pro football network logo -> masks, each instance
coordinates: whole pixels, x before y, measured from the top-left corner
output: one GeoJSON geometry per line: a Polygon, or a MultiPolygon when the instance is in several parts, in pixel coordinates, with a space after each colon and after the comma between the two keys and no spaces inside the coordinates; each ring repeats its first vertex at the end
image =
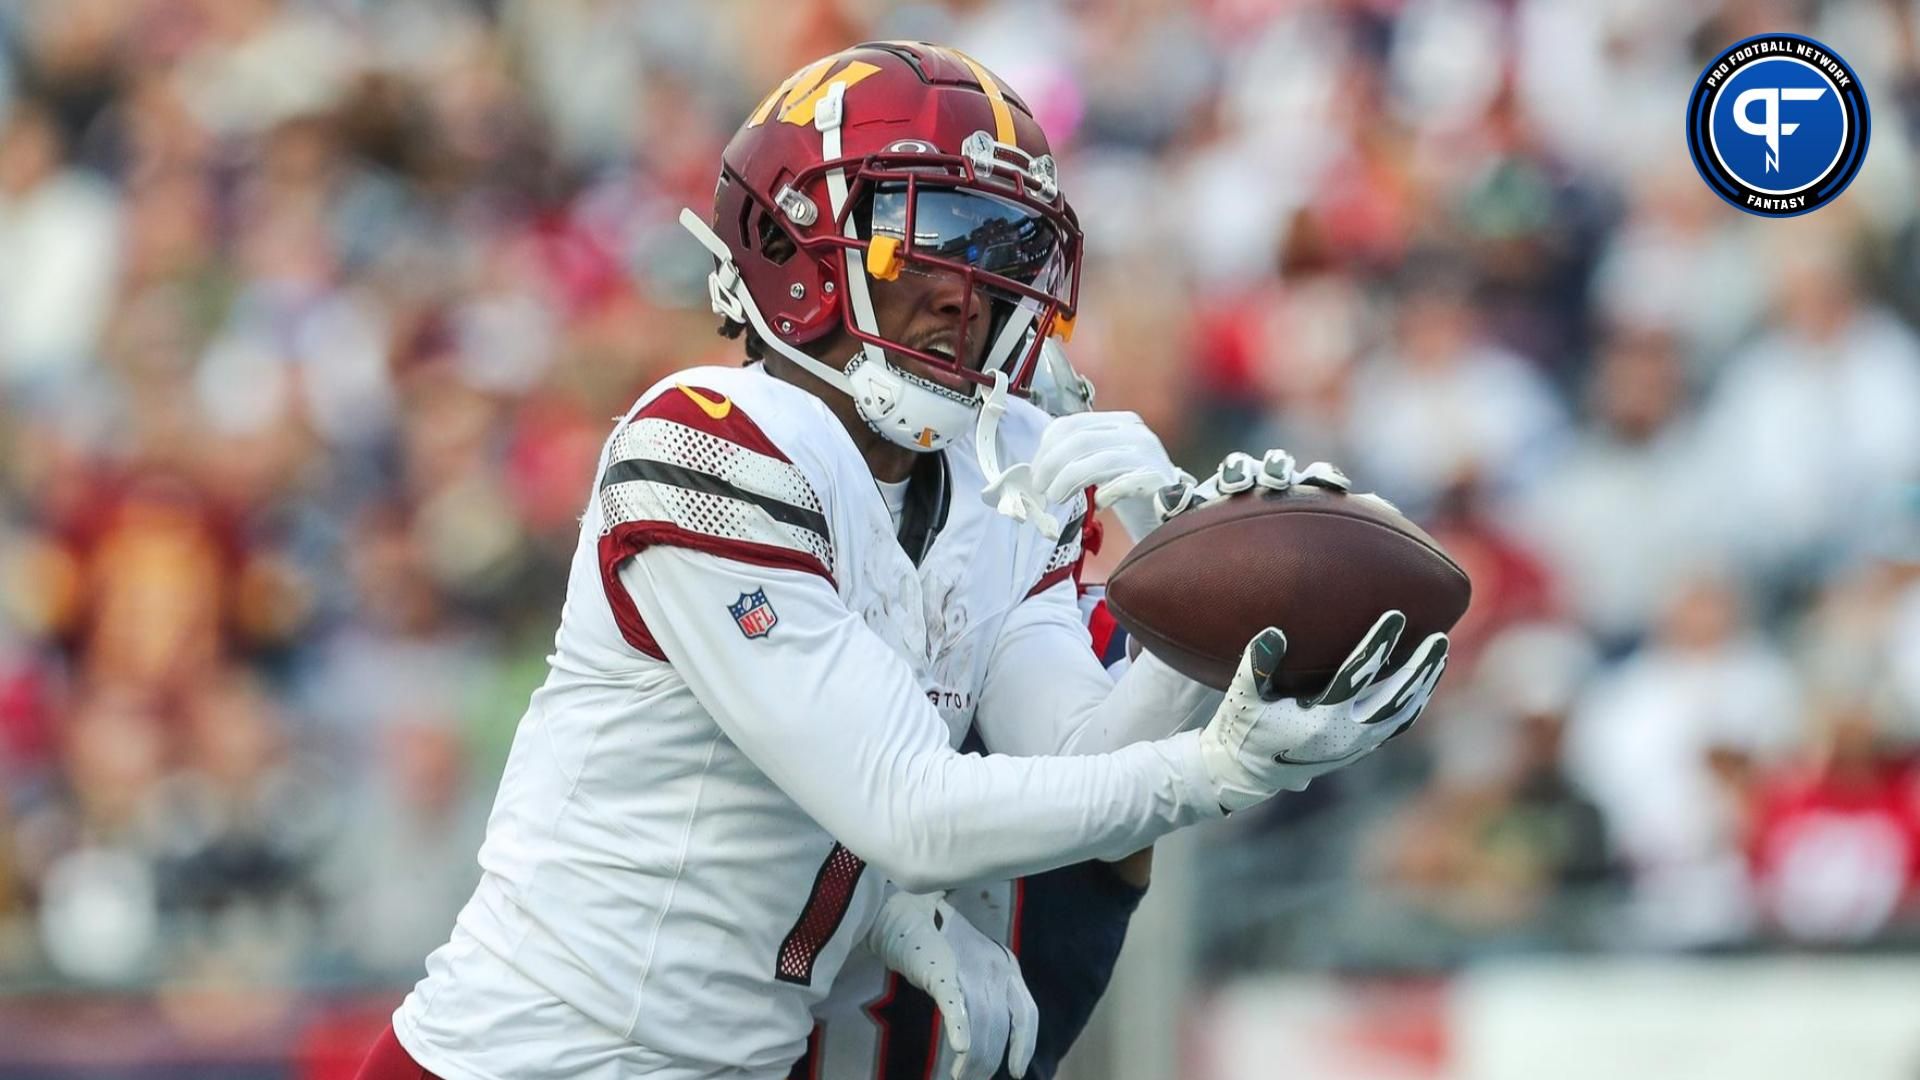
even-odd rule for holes
{"type": "Polygon", "coordinates": [[[762,589],[757,589],[750,593],[742,593],[737,601],[729,606],[729,610],[743,634],[750,639],[764,637],[777,625],[778,617],[762,589]]]}
{"type": "Polygon", "coordinates": [[[1825,44],[1797,34],[1767,34],[1741,40],[1708,63],[1688,102],[1686,127],[1689,150],[1697,170],[1717,195],[1745,212],[1767,217],[1790,217],[1809,212],[1837,198],[1853,180],[1865,159],[1871,129],[1867,98],[1853,69],[1825,44]]]}

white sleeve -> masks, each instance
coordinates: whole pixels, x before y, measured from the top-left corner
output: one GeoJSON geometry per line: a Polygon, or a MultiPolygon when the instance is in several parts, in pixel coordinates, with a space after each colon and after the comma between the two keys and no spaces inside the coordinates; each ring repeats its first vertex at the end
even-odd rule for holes
{"type": "Polygon", "coordinates": [[[1223,695],[1177,673],[1149,653],[1140,653],[1116,682],[1095,657],[1072,580],[1062,581],[1025,600],[1009,615],[989,657],[985,683],[976,713],[976,724],[987,747],[999,755],[1100,754],[1147,740],[1156,740],[1204,723],[1218,707],[1223,695]]]}
{"type": "Polygon", "coordinates": [[[1015,877],[1090,858],[1123,856],[1178,827],[1220,815],[1192,733],[1099,756],[1061,758],[960,755],[949,747],[949,732],[905,663],[847,608],[830,583],[816,573],[752,565],[677,547],[648,546],[621,566],[620,578],[668,661],[739,749],[826,831],[909,891],[926,892],[968,881],[1015,877]],[[742,595],[762,589],[778,621],[766,635],[748,639],[727,608],[742,595]]]}

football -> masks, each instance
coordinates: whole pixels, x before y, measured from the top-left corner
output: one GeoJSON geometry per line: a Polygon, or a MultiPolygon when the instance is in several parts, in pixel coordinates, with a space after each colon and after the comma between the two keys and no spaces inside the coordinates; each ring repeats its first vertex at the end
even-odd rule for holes
{"type": "Polygon", "coordinates": [[[1404,662],[1427,635],[1451,629],[1468,607],[1471,588],[1467,574],[1426,533],[1382,500],[1297,484],[1283,491],[1255,489],[1177,516],[1145,537],[1108,576],[1107,603],[1115,619],[1159,659],[1191,678],[1221,690],[1230,683],[1248,641],[1268,625],[1280,628],[1289,640],[1279,685],[1288,697],[1318,693],[1384,610],[1398,609],[1408,618],[1390,663],[1404,662]]]}

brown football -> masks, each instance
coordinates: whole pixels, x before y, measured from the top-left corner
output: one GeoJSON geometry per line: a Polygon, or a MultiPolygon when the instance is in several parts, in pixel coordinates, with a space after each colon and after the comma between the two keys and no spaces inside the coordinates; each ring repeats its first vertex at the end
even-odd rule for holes
{"type": "Polygon", "coordinates": [[[1222,690],[1230,683],[1247,642],[1267,625],[1279,627],[1289,640],[1279,683],[1289,697],[1318,693],[1384,610],[1400,609],[1408,620],[1390,663],[1402,663],[1428,634],[1449,630],[1467,609],[1472,588],[1466,573],[1421,529],[1382,501],[1298,485],[1280,492],[1257,489],[1183,514],[1156,529],[1130,552],[1108,577],[1107,603],[1114,618],[1156,656],[1188,677],[1222,690]]]}

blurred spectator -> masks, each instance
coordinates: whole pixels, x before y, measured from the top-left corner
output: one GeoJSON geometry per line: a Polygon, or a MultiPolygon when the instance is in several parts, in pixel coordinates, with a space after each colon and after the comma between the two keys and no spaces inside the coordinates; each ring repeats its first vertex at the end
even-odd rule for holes
{"type": "MultiPolygon", "coordinates": [[[[1883,658],[1886,665],[1888,687],[1896,715],[1893,721],[1893,735],[1910,743],[1920,744],[1920,547],[1916,547],[1890,566],[1878,583],[1885,589],[1887,612],[1885,621],[1874,627],[1880,633],[1862,646],[1883,658]]],[[[1919,514],[1908,528],[1920,526],[1919,514]]]]}
{"type": "Polygon", "coordinates": [[[1751,849],[1758,888],[1770,923],[1790,939],[1816,943],[1858,943],[1888,929],[1897,915],[1920,904],[1920,775],[1911,752],[1901,753],[1887,743],[1873,705],[1857,697],[1827,700],[1817,712],[1817,745],[1811,755],[1768,778],[1759,791],[1751,849]]]}
{"type": "Polygon", "coordinates": [[[60,788],[22,812],[16,836],[23,869],[39,886],[39,919],[42,942],[51,965],[65,975],[112,983],[151,974],[159,945],[159,898],[152,865],[168,822],[155,812],[168,746],[162,718],[146,697],[130,689],[100,687],[82,698],[68,721],[64,750],[65,772],[60,788]]]}
{"type": "Polygon", "coordinates": [[[154,822],[161,829],[158,869],[162,905],[174,918],[169,949],[192,950],[201,963],[218,954],[229,965],[284,979],[300,957],[317,912],[312,869],[328,825],[323,790],[288,751],[287,736],[278,708],[250,676],[229,670],[203,684],[186,705],[179,769],[158,788],[154,822]]]}
{"type": "Polygon", "coordinates": [[[16,850],[16,837],[10,808],[0,800],[0,974],[26,969],[33,938],[28,906],[27,886],[16,850]]]}
{"type": "Polygon", "coordinates": [[[177,78],[198,120],[217,136],[253,136],[288,118],[317,110],[335,98],[350,76],[355,48],[324,6],[265,0],[223,0],[193,5],[202,23],[195,45],[180,60],[177,78]]]}
{"type": "Polygon", "coordinates": [[[1671,337],[1662,332],[1621,330],[1608,337],[1585,392],[1589,418],[1566,455],[1549,467],[1518,513],[1523,533],[1537,541],[1574,613],[1615,650],[1629,646],[1655,619],[1686,573],[1711,558],[1717,534],[1704,510],[1714,504],[1700,483],[1696,452],[1687,414],[1686,374],[1671,337]]]}
{"type": "Polygon", "coordinates": [[[1285,446],[1301,460],[1352,461],[1343,424],[1353,373],[1359,357],[1373,345],[1367,326],[1375,312],[1359,275],[1343,270],[1331,226],[1318,215],[1302,212],[1288,228],[1277,277],[1254,288],[1218,299],[1197,316],[1196,343],[1203,366],[1209,411],[1223,418],[1264,414],[1265,426],[1253,432],[1253,444],[1285,446]]]}
{"type": "Polygon", "coordinates": [[[1355,380],[1345,438],[1359,456],[1353,467],[1383,494],[1419,513],[1433,506],[1446,487],[1474,476],[1502,495],[1535,475],[1559,436],[1564,414],[1543,378],[1521,359],[1485,338],[1467,284],[1437,266],[1421,269],[1400,300],[1392,345],[1366,363],[1355,380]]]}
{"type": "Polygon", "coordinates": [[[348,548],[354,618],[341,623],[312,647],[314,665],[300,680],[310,709],[336,743],[352,750],[354,763],[371,762],[385,740],[384,729],[411,718],[459,718],[464,704],[476,690],[487,660],[482,640],[452,619],[418,539],[415,522],[403,506],[381,505],[368,508],[356,524],[348,548]]]}
{"type": "Polygon", "coordinates": [[[1707,574],[1685,582],[1671,595],[1654,638],[1596,685],[1573,717],[1567,740],[1568,771],[1601,805],[1632,879],[1636,903],[1635,934],[1644,940],[1672,946],[1709,946],[1735,942],[1754,928],[1755,911],[1743,858],[1747,808],[1757,773],[1794,756],[1798,731],[1798,688],[1784,659],[1755,631],[1734,584],[1707,574]]]}
{"type": "Polygon", "coordinates": [[[1770,269],[1760,256],[1760,224],[1726,220],[1722,205],[1687,162],[1676,159],[1629,189],[1631,197],[1625,220],[1609,240],[1594,271],[1594,300],[1598,316],[1615,327],[1640,328],[1667,336],[1699,375],[1719,366],[1748,332],[1767,304],[1770,269]]]}
{"type": "Polygon", "coordinates": [[[1468,684],[1455,692],[1456,709],[1446,728],[1431,735],[1438,751],[1436,774],[1428,788],[1403,805],[1375,840],[1374,873],[1426,916],[1452,931],[1507,939],[1526,936],[1564,942],[1587,940],[1577,923],[1599,907],[1616,871],[1602,811],[1563,770],[1561,749],[1566,720],[1593,666],[1592,649],[1577,631],[1544,622],[1513,628],[1491,642],[1468,684]]]}
{"type": "MultiPolygon", "coordinates": [[[[66,524],[66,552],[77,572],[76,588],[58,621],[87,677],[103,685],[126,686],[154,694],[175,693],[205,677],[237,644],[242,627],[232,620],[247,553],[232,517],[177,472],[158,467],[123,484],[100,483],[80,517],[66,524]]],[[[192,437],[188,431],[157,434],[166,441],[164,452],[188,452],[187,446],[172,441],[192,437]]]]}
{"type": "Polygon", "coordinates": [[[42,103],[28,100],[15,102],[0,127],[0,248],[7,256],[0,260],[0,391],[10,394],[58,391],[90,362],[110,306],[118,252],[118,216],[113,193],[97,178],[67,165],[67,150],[53,116],[42,103]]]}
{"type": "Polygon", "coordinates": [[[1920,476],[1920,339],[1894,315],[1864,294],[1847,251],[1836,236],[1802,220],[1774,233],[1771,325],[1768,334],[1728,362],[1704,409],[1701,435],[1717,518],[1752,571],[1774,588],[1800,582],[1857,548],[1859,524],[1879,520],[1894,496],[1920,476]]]}
{"type": "Polygon", "coordinates": [[[1450,659],[1470,665],[1478,660],[1478,650],[1507,627],[1554,616],[1560,606],[1556,581],[1535,550],[1496,517],[1479,476],[1468,472],[1449,485],[1440,494],[1427,519],[1430,533],[1468,575],[1472,585],[1472,599],[1467,611],[1450,633],[1450,659]]]}
{"type": "Polygon", "coordinates": [[[349,812],[334,840],[326,868],[326,882],[333,908],[332,939],[360,973],[401,982],[411,979],[422,956],[440,944],[480,875],[476,855],[490,802],[483,787],[472,783],[460,733],[445,717],[415,716],[394,720],[385,729],[369,780],[356,785],[349,812]]]}
{"type": "MultiPolygon", "coordinates": [[[[60,673],[10,619],[0,614],[0,787],[15,797],[43,783],[56,751],[53,718],[59,705],[60,673]]],[[[0,569],[6,579],[17,583],[26,567],[0,569]]],[[[0,798],[0,809],[9,801],[0,798]]]]}

